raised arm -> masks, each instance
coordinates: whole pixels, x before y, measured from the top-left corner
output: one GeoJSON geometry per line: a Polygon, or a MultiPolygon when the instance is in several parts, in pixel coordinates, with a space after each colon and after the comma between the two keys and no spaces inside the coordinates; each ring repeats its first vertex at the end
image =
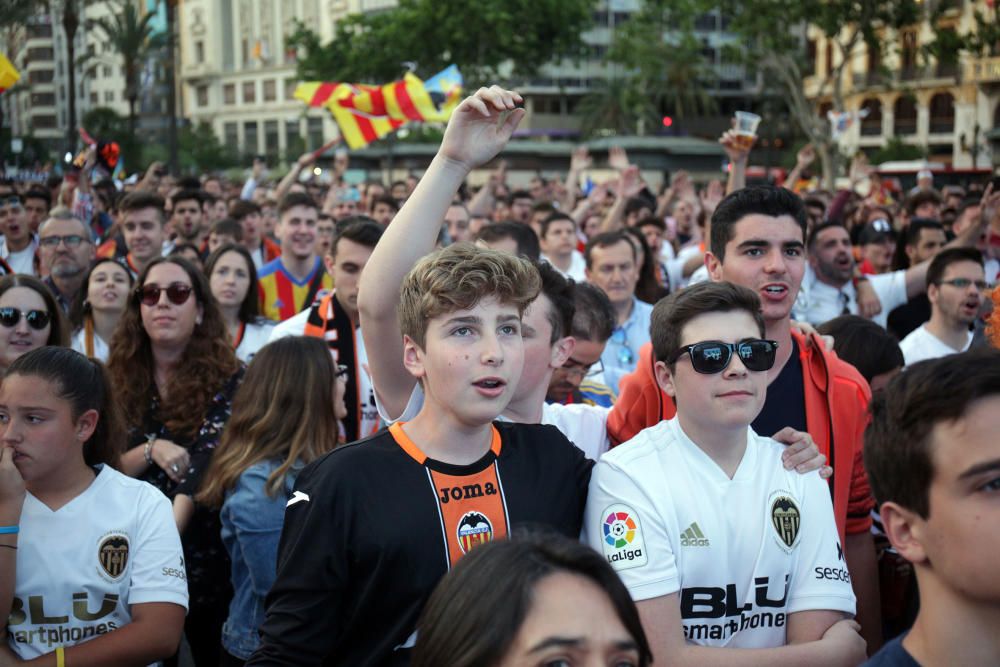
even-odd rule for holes
{"type": "Polygon", "coordinates": [[[404,277],[421,257],[433,250],[446,212],[459,187],[471,170],[489,161],[505,146],[526,111],[516,107],[523,99],[515,92],[493,86],[481,89],[458,106],[452,116],[438,152],[413,192],[385,232],[372,254],[360,279],[358,305],[372,383],[383,407],[393,417],[400,415],[405,407],[415,382],[402,363],[402,338],[396,311],[399,291],[404,277]]]}
{"type": "Polygon", "coordinates": [[[726,190],[727,195],[746,186],[746,171],[749,155],[752,145],[745,149],[740,146],[735,130],[727,130],[719,140],[730,161],[730,168],[726,190]]]}

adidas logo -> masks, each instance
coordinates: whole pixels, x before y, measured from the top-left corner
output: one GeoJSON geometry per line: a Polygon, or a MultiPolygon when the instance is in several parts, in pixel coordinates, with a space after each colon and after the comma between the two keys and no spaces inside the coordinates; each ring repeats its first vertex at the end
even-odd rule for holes
{"type": "Polygon", "coordinates": [[[685,530],[681,533],[681,546],[702,547],[706,547],[710,546],[710,542],[703,533],[695,521],[685,530]]]}

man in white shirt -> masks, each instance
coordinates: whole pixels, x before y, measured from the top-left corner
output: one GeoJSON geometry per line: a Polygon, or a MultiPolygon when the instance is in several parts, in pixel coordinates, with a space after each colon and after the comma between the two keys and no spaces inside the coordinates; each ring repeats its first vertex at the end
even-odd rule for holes
{"type": "Polygon", "coordinates": [[[654,311],[653,343],[657,384],[677,403],[677,417],[646,429],[624,445],[603,455],[593,470],[584,520],[583,540],[605,555],[636,601],[656,664],[669,658],[672,664],[750,664],[787,665],[819,664],[825,655],[841,656],[844,664],[859,664],[865,658],[865,644],[853,620],[855,601],[836,526],[829,490],[817,474],[799,475],[781,468],[781,444],[756,434],[749,426],[763,406],[778,343],[763,339],[765,327],[758,296],[747,288],[722,281],[694,285],[659,302],[654,311]]]}
{"type": "MultiPolygon", "coordinates": [[[[844,314],[859,314],[855,276],[856,264],[848,231],[844,226],[834,222],[826,222],[815,227],[808,238],[808,254],[809,264],[795,308],[795,318],[817,325],[844,314]]],[[[927,271],[931,262],[927,261],[908,268],[865,278],[881,302],[881,311],[871,319],[882,326],[886,326],[888,313],[908,300],[925,291],[927,271]]],[[[946,247],[970,247],[981,235],[986,217],[985,212],[981,221],[965,230],[946,247]]]]}
{"type": "Polygon", "coordinates": [[[973,248],[950,248],[940,252],[931,262],[927,275],[927,295],[931,305],[931,319],[904,338],[900,345],[907,366],[920,361],[965,351],[969,348],[973,338],[972,326],[983,303],[983,294],[987,287],[981,253],[973,248]]]}
{"type": "Polygon", "coordinates": [[[577,229],[576,222],[568,214],[556,212],[550,215],[541,222],[540,244],[542,253],[542,259],[548,262],[564,276],[578,282],[582,282],[586,280],[585,272],[586,266],[583,255],[576,249],[577,237],[577,229]]]}

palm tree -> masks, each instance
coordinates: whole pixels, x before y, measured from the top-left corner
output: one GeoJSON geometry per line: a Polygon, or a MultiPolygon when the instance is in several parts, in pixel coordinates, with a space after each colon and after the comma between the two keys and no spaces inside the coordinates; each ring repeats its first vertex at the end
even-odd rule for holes
{"type": "Polygon", "coordinates": [[[616,77],[605,80],[598,80],[592,90],[580,102],[578,112],[582,119],[582,131],[584,135],[589,136],[602,131],[610,131],[616,134],[633,134],[637,132],[642,121],[655,117],[655,108],[650,104],[648,96],[636,88],[632,79],[620,77],[616,77]]]}
{"type": "Polygon", "coordinates": [[[112,11],[111,15],[94,19],[91,28],[103,33],[104,38],[123,59],[125,82],[125,96],[129,104],[129,128],[131,135],[135,133],[137,116],[136,106],[140,90],[140,75],[145,61],[154,53],[166,44],[168,38],[162,33],[155,33],[151,24],[157,15],[153,12],[148,12],[141,18],[134,3],[127,0],[106,0],[112,11]]]}

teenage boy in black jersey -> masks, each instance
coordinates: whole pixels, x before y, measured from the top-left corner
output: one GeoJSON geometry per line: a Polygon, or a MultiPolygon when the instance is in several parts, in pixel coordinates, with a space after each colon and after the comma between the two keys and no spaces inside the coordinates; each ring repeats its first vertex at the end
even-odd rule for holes
{"type": "MultiPolygon", "coordinates": [[[[503,538],[520,525],[544,526],[578,538],[592,463],[553,426],[492,423],[506,406],[521,375],[524,355],[520,316],[539,291],[539,274],[528,261],[498,252],[459,243],[422,259],[405,278],[398,302],[405,368],[423,386],[423,407],[411,421],[396,423],[387,431],[336,450],[307,467],[300,475],[286,511],[275,584],[269,592],[261,646],[248,665],[408,665],[417,619],[435,584],[463,554],[480,543],[503,538]]],[[[505,122],[482,127],[481,145],[507,139],[522,114],[509,96],[470,97],[454,112],[497,116],[486,105],[514,111],[505,122]]]]}

